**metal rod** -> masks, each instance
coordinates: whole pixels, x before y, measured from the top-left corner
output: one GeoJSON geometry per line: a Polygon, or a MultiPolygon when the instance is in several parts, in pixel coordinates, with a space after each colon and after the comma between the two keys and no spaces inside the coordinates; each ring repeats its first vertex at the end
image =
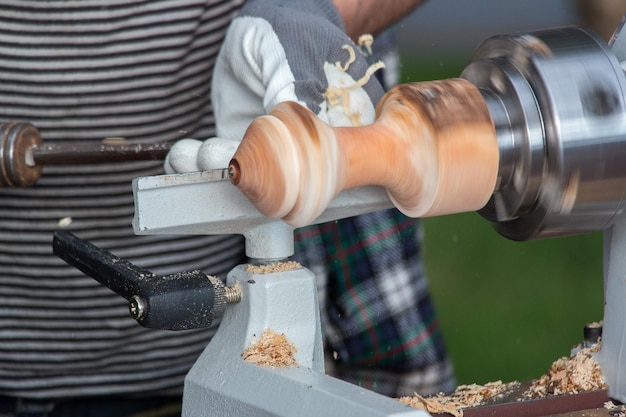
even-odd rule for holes
{"type": "Polygon", "coordinates": [[[169,143],[144,144],[114,143],[92,143],[82,142],[80,143],[59,143],[45,144],[27,150],[31,155],[30,159],[27,155],[27,160],[30,164],[37,165],[56,165],[87,164],[145,160],[164,160],[171,147],[169,143]]]}

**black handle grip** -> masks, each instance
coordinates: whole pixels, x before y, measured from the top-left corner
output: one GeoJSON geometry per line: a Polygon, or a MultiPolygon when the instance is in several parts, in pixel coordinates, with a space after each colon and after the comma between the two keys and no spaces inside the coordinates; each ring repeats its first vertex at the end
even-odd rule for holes
{"type": "Polygon", "coordinates": [[[53,253],[60,258],[128,300],[132,297],[142,292],[142,283],[157,276],[150,271],[137,266],[124,259],[118,257],[103,249],[97,247],[91,243],[81,239],[68,231],[58,231],[54,233],[53,244],[53,253]]]}
{"type": "Polygon", "coordinates": [[[77,237],[68,231],[56,231],[53,240],[53,253],[68,263],[112,290],[129,301],[131,315],[144,327],[157,329],[180,330],[209,327],[217,315],[221,315],[226,305],[226,298],[224,285],[219,279],[208,276],[200,271],[189,271],[163,276],[159,276],[148,270],[137,266],[128,261],[77,237]]]}

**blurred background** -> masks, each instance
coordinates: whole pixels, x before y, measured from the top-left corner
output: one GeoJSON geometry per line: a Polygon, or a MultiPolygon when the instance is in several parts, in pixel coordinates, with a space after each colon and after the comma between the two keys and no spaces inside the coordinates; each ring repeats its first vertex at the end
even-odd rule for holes
{"type": "MultiPolygon", "coordinates": [[[[425,219],[425,243],[426,265],[430,284],[449,352],[452,358],[459,383],[484,383],[497,380],[510,381],[535,379],[547,371],[554,360],[569,354],[571,347],[581,341],[584,324],[603,319],[602,233],[530,242],[512,242],[498,235],[487,221],[475,213],[425,219]]],[[[478,44],[490,36],[503,33],[522,32],[574,24],[592,28],[607,40],[626,11],[626,0],[527,0],[523,2],[511,2],[499,0],[430,0],[397,25],[402,64],[401,82],[407,82],[454,77],[460,74],[478,44]]]]}

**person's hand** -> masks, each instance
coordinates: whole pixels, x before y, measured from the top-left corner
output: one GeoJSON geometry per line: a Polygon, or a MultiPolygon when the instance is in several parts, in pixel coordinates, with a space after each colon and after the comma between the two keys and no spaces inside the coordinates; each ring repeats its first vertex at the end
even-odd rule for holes
{"type": "Polygon", "coordinates": [[[212,84],[212,100],[216,119],[217,137],[202,142],[189,139],[183,140],[174,145],[166,160],[165,167],[167,172],[182,172],[213,169],[226,167],[253,118],[269,113],[276,104],[283,101],[294,101],[308,108],[324,121],[334,126],[364,125],[373,122],[375,115],[375,105],[384,92],[373,73],[382,67],[382,63],[369,63],[367,59],[372,38],[363,37],[362,45],[355,45],[345,33],[341,17],[330,0],[294,0],[287,2],[276,0],[251,0],[246,3],[238,17],[231,23],[217,61],[212,84]]]}

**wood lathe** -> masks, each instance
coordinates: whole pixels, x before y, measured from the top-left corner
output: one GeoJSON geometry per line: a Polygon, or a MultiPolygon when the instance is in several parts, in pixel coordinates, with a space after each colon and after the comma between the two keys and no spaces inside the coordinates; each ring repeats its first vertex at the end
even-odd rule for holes
{"type": "MultiPolygon", "coordinates": [[[[396,206],[411,216],[431,216],[477,210],[507,238],[524,240],[605,230],[605,310],[602,349],[597,356],[612,399],[626,401],[626,306],[626,257],[626,218],[623,213],[626,184],[626,33],[622,21],[609,46],[589,31],[573,27],[490,38],[477,48],[467,68],[458,79],[401,85],[391,90],[378,105],[376,123],[358,128],[330,128],[300,106],[286,102],[251,124],[229,167],[217,171],[139,178],[134,181],[136,211],[134,225],[137,234],[212,234],[239,233],[246,237],[246,252],[254,265],[287,259],[293,252],[293,228],[396,206]]],[[[260,273],[241,265],[229,273],[226,288],[238,288],[239,293],[225,309],[220,328],[186,379],[183,414],[187,416],[427,416],[426,412],[407,407],[395,401],[325,375],[314,275],[303,267],[282,272],[260,273]],[[241,354],[267,327],[283,334],[296,346],[298,367],[281,368],[263,367],[243,361],[241,354]]],[[[69,247],[67,234],[56,235],[56,254],[69,259],[67,252],[81,252],[81,247],[69,247]]],[[[142,297],[123,294],[132,301],[131,310],[136,315],[142,297]]],[[[144,302],[141,314],[152,307],[144,302]]]]}

